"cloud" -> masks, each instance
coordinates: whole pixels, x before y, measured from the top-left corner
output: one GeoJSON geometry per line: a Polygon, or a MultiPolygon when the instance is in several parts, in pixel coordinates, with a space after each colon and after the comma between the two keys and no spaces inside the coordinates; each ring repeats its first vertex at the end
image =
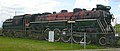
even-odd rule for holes
{"type": "Polygon", "coordinates": [[[116,2],[120,2],[120,0],[110,0],[116,2]]]}
{"type": "Polygon", "coordinates": [[[76,0],[74,8],[75,7],[83,8],[90,9],[97,7],[96,6],[96,4],[100,4],[107,5],[109,4],[109,0],[76,0]]]}
{"type": "Polygon", "coordinates": [[[120,9],[120,4],[118,6],[120,9]]]}
{"type": "Polygon", "coordinates": [[[118,7],[119,8],[114,11],[118,14],[115,14],[115,16],[117,23],[119,23],[120,25],[120,11],[119,13],[120,9],[120,5],[119,3],[118,7]]]}
{"type": "MultiPolygon", "coordinates": [[[[120,17],[120,14],[114,16],[119,17],[120,17]]],[[[120,19],[119,18],[119,20],[120,20],[120,19]]]]}
{"type": "Polygon", "coordinates": [[[16,11],[17,15],[28,14],[39,13],[46,12],[50,12],[54,11],[57,6],[61,5],[60,2],[59,2],[52,0],[23,0],[25,1],[21,0],[0,0],[0,16],[1,14],[0,19],[0,28],[3,20],[4,21],[6,19],[10,18],[11,17],[12,18],[15,14],[16,11]]]}
{"type": "Polygon", "coordinates": [[[118,22],[120,25],[120,14],[114,14],[115,20],[117,20],[117,24],[118,22]]]}
{"type": "Polygon", "coordinates": [[[60,3],[52,0],[34,0],[36,1],[32,0],[23,0],[25,1],[19,0],[11,0],[13,1],[7,0],[3,0],[5,1],[1,1],[5,3],[3,6],[7,7],[7,10],[9,7],[9,9],[18,11],[19,13],[19,9],[21,12],[21,10],[25,12],[25,13],[29,13],[30,12],[31,13],[40,11],[38,12],[44,12],[45,10],[48,11],[49,10],[50,12],[50,8],[52,10],[54,10],[52,9],[58,5],[60,3]]]}

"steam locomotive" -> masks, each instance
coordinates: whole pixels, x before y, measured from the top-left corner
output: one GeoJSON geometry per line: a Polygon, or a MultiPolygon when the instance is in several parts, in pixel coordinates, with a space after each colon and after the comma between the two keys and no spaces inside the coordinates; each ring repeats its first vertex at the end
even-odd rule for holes
{"type": "Polygon", "coordinates": [[[96,5],[96,8],[94,8],[91,10],[89,10],[78,8],[73,9],[73,12],[69,12],[66,10],[61,10],[61,12],[57,13],[55,12],[51,13],[47,12],[40,14],[41,13],[37,14],[27,14],[14,16],[13,19],[8,19],[3,22],[3,36],[15,37],[26,38],[39,39],[48,40],[48,37],[49,31],[54,31],[54,40],[57,41],[70,42],[70,40],[71,40],[76,43],[79,43],[83,41],[84,40],[83,37],[84,37],[83,33],[85,32],[87,34],[86,37],[87,38],[86,42],[87,44],[94,43],[99,43],[100,45],[113,44],[117,41],[115,35],[115,31],[111,24],[111,20],[114,19],[113,16],[114,15],[109,12],[109,11],[111,8],[110,6],[106,6],[102,5],[98,4],[100,5],[96,5]],[[72,25],[72,30],[71,29],[71,23],[72,25]],[[71,30],[72,32],[72,36],[71,34],[71,30]]]}

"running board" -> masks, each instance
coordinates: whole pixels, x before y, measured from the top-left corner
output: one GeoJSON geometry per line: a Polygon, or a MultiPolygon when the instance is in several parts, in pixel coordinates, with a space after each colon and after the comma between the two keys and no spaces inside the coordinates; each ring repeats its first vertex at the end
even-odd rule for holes
{"type": "Polygon", "coordinates": [[[74,20],[77,21],[94,21],[98,19],[77,19],[79,20],[74,20]]]}

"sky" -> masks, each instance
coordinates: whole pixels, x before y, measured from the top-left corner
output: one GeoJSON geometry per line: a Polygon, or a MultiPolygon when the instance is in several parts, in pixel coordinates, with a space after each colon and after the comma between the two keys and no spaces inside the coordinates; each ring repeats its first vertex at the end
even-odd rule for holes
{"type": "Polygon", "coordinates": [[[113,16],[117,19],[115,19],[117,23],[120,23],[120,11],[119,13],[120,9],[120,0],[0,0],[0,27],[2,27],[3,20],[4,22],[6,19],[13,18],[13,16],[17,15],[30,14],[40,13],[47,12],[52,12],[54,11],[59,12],[64,9],[69,10],[67,11],[73,12],[71,11],[75,8],[85,8],[89,10],[91,10],[91,9],[96,7],[96,4],[102,4],[107,6],[107,5],[112,7],[113,8],[109,11],[115,15],[113,16]],[[15,13],[16,11],[16,15],[15,13]]]}

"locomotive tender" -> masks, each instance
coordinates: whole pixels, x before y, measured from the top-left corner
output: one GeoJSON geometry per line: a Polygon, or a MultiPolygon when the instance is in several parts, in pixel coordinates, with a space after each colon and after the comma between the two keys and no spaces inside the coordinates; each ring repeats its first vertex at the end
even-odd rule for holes
{"type": "Polygon", "coordinates": [[[94,43],[99,43],[100,45],[113,44],[117,41],[115,35],[115,31],[111,24],[111,19],[113,19],[112,14],[108,11],[112,8],[110,6],[98,5],[96,6],[98,7],[91,9],[93,10],[89,10],[77,8],[74,9],[73,12],[69,12],[66,10],[61,10],[61,12],[60,13],[52,12],[54,13],[45,12],[47,13],[37,14],[32,14],[18,15],[13,17],[13,19],[7,19],[7,20],[3,22],[3,36],[18,37],[24,38],[41,39],[48,40],[48,37],[49,31],[54,31],[55,41],[59,41],[68,42],[71,40],[76,43],[79,43],[84,40],[83,37],[83,33],[86,32],[87,34],[86,39],[87,37],[87,42],[86,42],[87,44],[94,43]],[[71,28],[70,23],[67,23],[70,21],[74,21],[72,28],[73,28],[72,37],[71,34],[71,28]]]}

